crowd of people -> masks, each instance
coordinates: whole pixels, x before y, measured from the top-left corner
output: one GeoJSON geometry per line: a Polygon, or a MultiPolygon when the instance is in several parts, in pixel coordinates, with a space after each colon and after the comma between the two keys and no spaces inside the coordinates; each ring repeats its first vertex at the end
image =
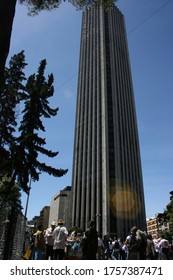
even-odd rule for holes
{"type": "Polygon", "coordinates": [[[95,260],[173,260],[173,245],[161,235],[157,235],[154,239],[150,234],[147,234],[139,229],[135,226],[132,227],[129,234],[124,240],[120,237],[111,237],[107,234],[103,236],[99,233],[96,230],[94,221],[90,221],[88,229],[83,233],[79,232],[77,228],[73,231],[69,233],[61,218],[56,226],[55,220],[51,223],[50,227],[43,231],[40,225],[38,226],[36,231],[30,238],[30,243],[27,247],[24,259],[41,260],[62,260],[66,259],[95,260]]]}

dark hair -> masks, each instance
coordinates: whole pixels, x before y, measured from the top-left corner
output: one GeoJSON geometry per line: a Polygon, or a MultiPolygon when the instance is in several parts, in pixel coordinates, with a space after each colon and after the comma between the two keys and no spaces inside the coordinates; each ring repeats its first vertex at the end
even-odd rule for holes
{"type": "Polygon", "coordinates": [[[89,226],[92,227],[96,224],[95,223],[92,219],[89,223],[89,226]]]}
{"type": "Polygon", "coordinates": [[[38,226],[37,224],[37,229],[40,230],[42,230],[42,225],[40,223],[38,226]]]}
{"type": "Polygon", "coordinates": [[[147,239],[148,239],[152,240],[152,236],[153,235],[149,234],[147,235],[147,239]]]}
{"type": "Polygon", "coordinates": [[[138,227],[137,226],[133,226],[131,229],[131,233],[136,233],[138,229],[138,227]]]}

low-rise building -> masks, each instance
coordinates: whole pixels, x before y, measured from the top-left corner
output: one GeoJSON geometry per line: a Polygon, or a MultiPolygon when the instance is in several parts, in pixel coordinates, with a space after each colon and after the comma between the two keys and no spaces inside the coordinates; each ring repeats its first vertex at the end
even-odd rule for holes
{"type": "Polygon", "coordinates": [[[164,213],[159,213],[155,215],[156,216],[148,219],[147,220],[147,233],[152,235],[153,238],[157,237],[156,236],[164,231],[169,231],[169,223],[167,221],[164,213]]]}
{"type": "Polygon", "coordinates": [[[152,235],[153,239],[154,238],[158,235],[159,231],[158,224],[158,220],[156,216],[148,219],[147,220],[147,233],[152,235]]]}
{"type": "Polygon", "coordinates": [[[44,230],[48,228],[49,222],[50,206],[44,206],[40,212],[40,215],[38,219],[38,225],[42,225],[42,226],[44,230]]]}
{"type": "Polygon", "coordinates": [[[60,191],[52,197],[50,208],[49,221],[49,226],[53,220],[54,221],[57,223],[59,219],[63,219],[66,227],[69,229],[71,228],[71,186],[67,186],[67,187],[60,191]]]}

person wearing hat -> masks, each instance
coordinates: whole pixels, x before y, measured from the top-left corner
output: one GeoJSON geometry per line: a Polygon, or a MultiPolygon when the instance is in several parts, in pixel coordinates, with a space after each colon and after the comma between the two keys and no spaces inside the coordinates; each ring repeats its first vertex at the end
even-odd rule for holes
{"type": "Polygon", "coordinates": [[[49,259],[53,260],[53,243],[54,245],[53,232],[54,230],[56,225],[55,221],[53,221],[50,226],[50,227],[46,229],[45,236],[45,258],[43,259],[47,260],[49,259]]]}
{"type": "Polygon", "coordinates": [[[65,255],[65,250],[66,242],[68,234],[68,232],[65,226],[64,227],[64,222],[61,218],[60,220],[59,218],[58,225],[54,230],[53,234],[54,242],[53,248],[54,252],[54,259],[57,260],[57,259],[60,260],[64,259],[65,255]]]}

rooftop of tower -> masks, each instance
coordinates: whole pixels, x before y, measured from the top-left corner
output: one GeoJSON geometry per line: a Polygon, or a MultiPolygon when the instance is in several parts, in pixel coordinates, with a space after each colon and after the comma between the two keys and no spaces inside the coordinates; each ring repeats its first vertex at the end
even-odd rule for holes
{"type": "Polygon", "coordinates": [[[69,1],[75,6],[76,6],[77,9],[80,9],[87,8],[95,6],[102,5],[106,8],[109,8],[113,6],[118,0],[82,0],[84,1],[78,0],[71,0],[73,1],[69,1]]]}

